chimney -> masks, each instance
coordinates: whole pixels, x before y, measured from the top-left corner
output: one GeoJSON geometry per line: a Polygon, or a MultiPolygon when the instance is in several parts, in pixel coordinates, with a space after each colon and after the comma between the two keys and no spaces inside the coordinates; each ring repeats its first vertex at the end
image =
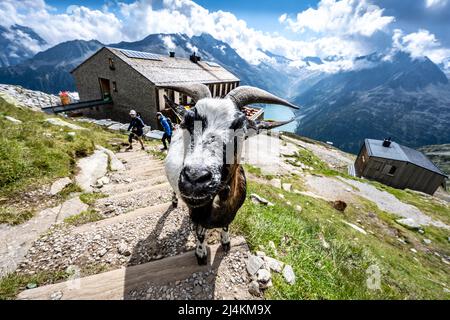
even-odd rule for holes
{"type": "Polygon", "coordinates": [[[201,59],[201,57],[196,55],[195,51],[190,57],[190,60],[194,63],[196,63],[200,61],[201,59]]]}
{"type": "Polygon", "coordinates": [[[384,139],[383,143],[383,147],[389,148],[390,147],[392,142],[391,138],[387,138],[389,139],[384,139]]]}
{"type": "Polygon", "coordinates": [[[170,53],[169,51],[169,55],[171,58],[175,58],[175,52],[171,51],[170,53]]]}

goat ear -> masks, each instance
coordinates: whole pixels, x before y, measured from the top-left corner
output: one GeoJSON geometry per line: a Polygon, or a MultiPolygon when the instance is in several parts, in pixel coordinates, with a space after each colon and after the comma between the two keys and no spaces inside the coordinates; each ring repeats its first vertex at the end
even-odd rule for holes
{"type": "Polygon", "coordinates": [[[174,112],[181,122],[184,118],[184,116],[186,112],[186,110],[184,107],[177,104],[173,101],[169,99],[165,94],[164,97],[166,103],[174,112]]]}
{"type": "Polygon", "coordinates": [[[296,119],[294,118],[290,119],[292,120],[284,121],[260,121],[258,122],[251,120],[248,121],[248,137],[250,137],[258,134],[263,130],[269,130],[277,128],[283,126],[292,122],[296,119]]]}

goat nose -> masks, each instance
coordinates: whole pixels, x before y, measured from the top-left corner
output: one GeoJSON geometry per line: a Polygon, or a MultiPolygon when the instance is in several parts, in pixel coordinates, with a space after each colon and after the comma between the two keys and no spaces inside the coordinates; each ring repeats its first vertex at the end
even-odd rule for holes
{"type": "Polygon", "coordinates": [[[211,180],[212,175],[211,172],[203,168],[202,168],[185,167],[182,172],[183,177],[189,182],[192,184],[196,183],[197,184],[204,184],[211,180]]]}

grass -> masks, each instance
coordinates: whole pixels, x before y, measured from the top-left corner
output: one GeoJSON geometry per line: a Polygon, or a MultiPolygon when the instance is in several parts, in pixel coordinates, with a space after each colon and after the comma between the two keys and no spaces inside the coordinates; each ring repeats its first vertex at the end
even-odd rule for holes
{"type": "Polygon", "coordinates": [[[30,219],[34,216],[34,212],[31,210],[16,210],[18,209],[11,207],[3,206],[1,207],[0,208],[0,224],[17,225],[18,225],[29,220],[30,219]]]}
{"type": "Polygon", "coordinates": [[[80,195],[80,200],[86,204],[91,205],[92,205],[99,199],[101,199],[106,197],[109,196],[103,193],[84,193],[80,195]]]}
{"type": "Polygon", "coordinates": [[[71,183],[68,185],[62,190],[58,193],[58,196],[62,199],[67,199],[70,195],[74,193],[78,193],[83,191],[82,188],[75,183],[71,183]]]}
{"type": "Polygon", "coordinates": [[[157,159],[162,161],[165,160],[167,154],[163,151],[158,148],[158,142],[156,142],[160,140],[151,140],[151,144],[152,146],[147,152],[151,155],[157,159]]]}
{"type": "Polygon", "coordinates": [[[69,225],[75,226],[79,226],[84,224],[98,221],[104,219],[104,217],[102,214],[91,208],[77,215],[72,216],[65,219],[64,222],[69,225]]]}
{"type": "MultiPolygon", "coordinates": [[[[45,120],[48,116],[43,113],[15,107],[0,98],[0,197],[11,197],[36,186],[51,182],[57,178],[69,176],[74,173],[76,160],[91,154],[97,145],[109,147],[108,141],[115,137],[122,137],[119,135],[110,133],[92,124],[82,123],[76,124],[90,129],[77,131],[74,137],[67,134],[74,130],[49,124],[45,120]],[[15,124],[5,119],[6,114],[22,121],[22,124],[15,124]]],[[[63,120],[71,122],[69,119],[63,120]]]]}
{"type": "Polygon", "coordinates": [[[411,242],[420,241],[417,234],[396,225],[388,215],[378,210],[375,204],[367,201],[358,206],[349,205],[344,215],[335,210],[325,201],[285,192],[266,185],[249,181],[248,194],[257,193],[275,204],[274,208],[257,205],[248,200],[239,212],[233,224],[233,229],[244,236],[253,250],[258,250],[262,245],[269,253],[268,244],[272,240],[276,245],[280,260],[292,266],[297,276],[297,282],[291,286],[285,283],[281,275],[274,274],[273,287],[266,292],[266,298],[273,299],[449,299],[450,296],[443,291],[444,287],[450,287],[446,266],[433,254],[420,252],[416,255],[417,261],[413,258],[409,245],[403,245],[387,232],[380,232],[389,228],[396,228],[397,232],[411,242]],[[380,290],[371,290],[366,286],[373,266],[380,270],[380,290]],[[364,228],[372,232],[365,236],[344,224],[342,220],[357,224],[357,219],[363,220],[364,228]],[[368,213],[374,213],[376,218],[376,222],[369,222],[368,213]],[[293,208],[299,204],[303,209],[302,213],[297,213],[293,208]],[[328,249],[323,246],[321,237],[331,245],[328,249]],[[278,197],[279,192],[285,195],[285,200],[278,197]]]}
{"type": "Polygon", "coordinates": [[[10,300],[15,299],[18,293],[26,289],[27,284],[34,284],[40,286],[62,280],[68,278],[70,275],[62,271],[57,272],[40,272],[36,274],[32,275],[24,275],[16,273],[11,273],[0,279],[0,300],[10,300]]]}

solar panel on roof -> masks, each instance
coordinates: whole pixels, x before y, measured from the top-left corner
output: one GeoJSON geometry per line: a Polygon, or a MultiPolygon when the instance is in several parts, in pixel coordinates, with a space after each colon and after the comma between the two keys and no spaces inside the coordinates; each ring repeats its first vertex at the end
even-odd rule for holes
{"type": "Polygon", "coordinates": [[[220,65],[214,62],[208,62],[210,61],[206,62],[209,66],[214,67],[220,67],[220,65]]]}
{"type": "Polygon", "coordinates": [[[118,51],[120,51],[124,54],[129,58],[145,59],[150,60],[157,60],[157,61],[161,60],[159,56],[159,55],[151,53],[145,52],[136,51],[130,50],[121,49],[118,51]]]}

